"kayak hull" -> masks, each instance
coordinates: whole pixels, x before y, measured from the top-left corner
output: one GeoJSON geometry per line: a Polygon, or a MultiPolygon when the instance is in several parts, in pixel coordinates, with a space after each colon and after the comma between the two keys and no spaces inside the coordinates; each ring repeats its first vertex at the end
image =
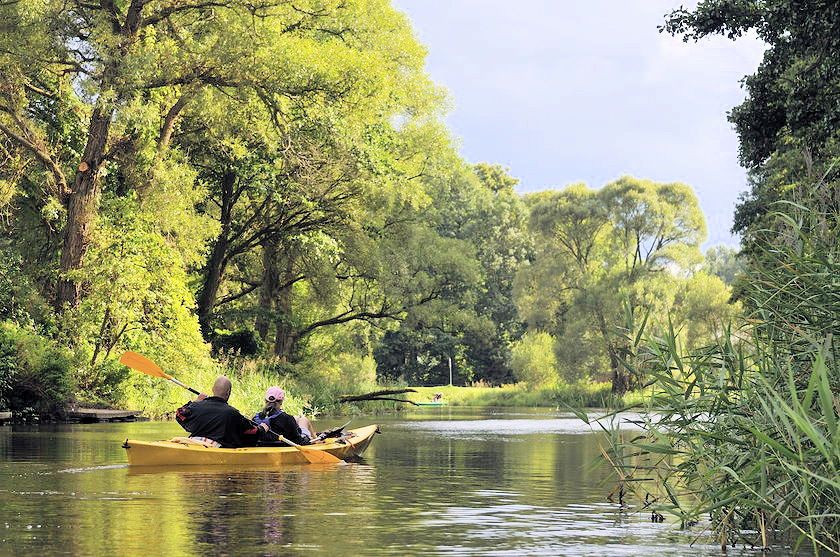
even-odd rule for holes
{"type": "MultiPolygon", "coordinates": [[[[190,445],[167,441],[150,442],[131,440],[127,440],[124,445],[130,466],[188,466],[192,465],[263,466],[277,466],[309,463],[304,455],[295,447],[251,447],[232,449],[206,447],[201,445],[190,445]]],[[[377,424],[346,431],[352,435],[340,442],[336,440],[328,440],[324,443],[306,446],[303,450],[327,452],[343,460],[359,457],[369,445],[378,430],[377,424]]]]}
{"type": "Polygon", "coordinates": [[[414,403],[418,406],[433,407],[440,407],[445,405],[447,403],[443,402],[434,402],[428,401],[430,402],[418,402],[414,403]]]}

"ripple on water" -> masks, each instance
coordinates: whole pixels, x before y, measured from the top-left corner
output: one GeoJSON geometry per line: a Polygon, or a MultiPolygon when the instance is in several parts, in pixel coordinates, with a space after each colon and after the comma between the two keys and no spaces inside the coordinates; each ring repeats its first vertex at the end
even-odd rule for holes
{"type": "MultiPolygon", "coordinates": [[[[512,436],[526,434],[588,434],[602,430],[594,421],[588,424],[579,419],[570,417],[548,419],[496,419],[474,420],[437,420],[406,422],[396,427],[421,432],[434,432],[457,438],[470,437],[482,439],[475,434],[489,435],[508,435],[512,436]]],[[[635,417],[622,417],[618,423],[622,430],[640,430],[639,426],[628,420],[635,420],[635,417]]]]}
{"type": "MultiPolygon", "coordinates": [[[[412,421],[403,417],[383,420],[383,431],[366,455],[367,463],[327,470],[304,466],[281,470],[261,470],[205,468],[144,471],[126,467],[121,444],[126,437],[155,439],[175,435],[178,426],[167,422],[56,428],[59,437],[33,432],[0,431],[0,555],[10,546],[19,554],[103,554],[136,555],[197,553],[220,554],[281,554],[314,553],[329,555],[573,555],[620,556],[639,555],[690,556],[722,555],[717,547],[690,545],[700,530],[680,532],[672,520],[664,524],[650,523],[648,513],[628,514],[603,501],[608,489],[605,470],[593,468],[602,438],[581,420],[555,412],[499,412],[471,419],[469,412],[455,409],[412,421]]],[[[737,549],[728,555],[748,554],[737,549]]]]}

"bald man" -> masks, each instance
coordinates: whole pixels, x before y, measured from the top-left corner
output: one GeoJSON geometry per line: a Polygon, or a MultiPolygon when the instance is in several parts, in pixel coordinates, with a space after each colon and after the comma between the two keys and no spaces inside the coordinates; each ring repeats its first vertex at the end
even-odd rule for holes
{"type": "Polygon", "coordinates": [[[198,400],[189,402],[176,411],[176,420],[192,437],[211,445],[226,448],[232,448],[255,445],[258,431],[256,426],[227,403],[231,393],[232,383],[226,376],[220,376],[215,380],[212,390],[213,396],[199,395],[198,400]]]}

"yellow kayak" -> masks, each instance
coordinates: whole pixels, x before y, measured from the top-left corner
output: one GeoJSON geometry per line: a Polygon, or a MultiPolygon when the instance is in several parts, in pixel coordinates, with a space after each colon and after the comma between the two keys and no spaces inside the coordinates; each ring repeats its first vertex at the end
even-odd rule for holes
{"type": "MultiPolygon", "coordinates": [[[[132,440],[127,440],[123,446],[126,450],[130,466],[213,465],[230,465],[271,466],[293,464],[307,464],[307,459],[295,447],[251,447],[231,449],[223,448],[212,448],[197,444],[187,444],[170,441],[149,442],[132,440]]],[[[324,451],[344,460],[360,456],[371,442],[373,437],[379,430],[377,424],[345,431],[341,438],[329,439],[322,443],[305,446],[304,451],[324,451]]]]}

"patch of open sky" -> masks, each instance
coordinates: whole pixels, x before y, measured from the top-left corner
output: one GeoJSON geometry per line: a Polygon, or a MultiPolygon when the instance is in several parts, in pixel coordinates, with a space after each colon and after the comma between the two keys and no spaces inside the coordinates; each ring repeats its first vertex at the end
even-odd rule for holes
{"type": "Polygon", "coordinates": [[[738,163],[738,139],[725,115],[745,98],[739,80],[756,70],[766,47],[753,32],[733,41],[718,36],[688,43],[659,31],[666,14],[681,7],[694,8],[696,0],[673,0],[560,2],[555,0],[394,0],[396,7],[407,14],[420,40],[428,49],[427,67],[433,79],[449,90],[453,108],[447,120],[467,161],[500,163],[521,181],[517,189],[522,193],[555,189],[580,181],[596,188],[627,174],[660,182],[684,182],[696,191],[710,231],[704,249],[719,244],[737,245],[739,239],[730,232],[734,207],[740,193],[747,188],[746,172],[738,163]]]}

